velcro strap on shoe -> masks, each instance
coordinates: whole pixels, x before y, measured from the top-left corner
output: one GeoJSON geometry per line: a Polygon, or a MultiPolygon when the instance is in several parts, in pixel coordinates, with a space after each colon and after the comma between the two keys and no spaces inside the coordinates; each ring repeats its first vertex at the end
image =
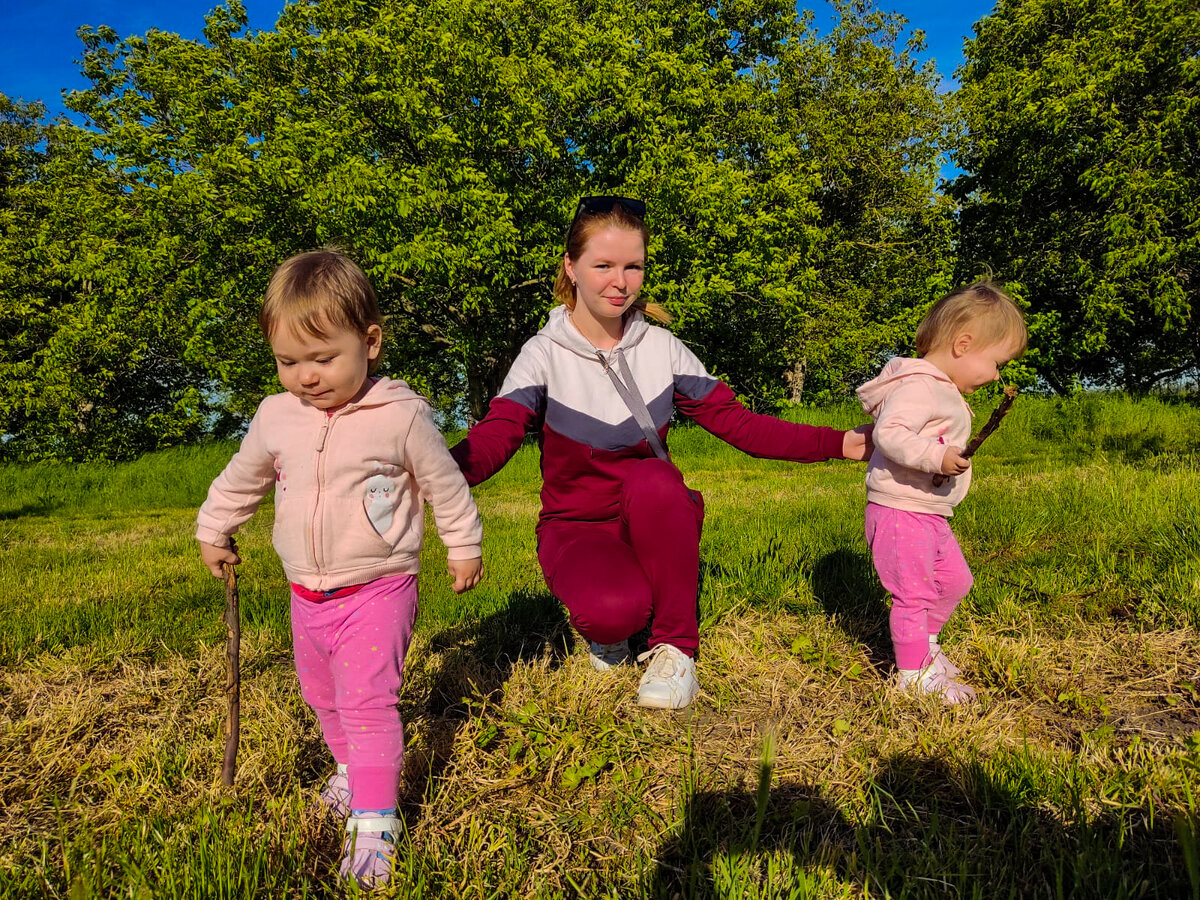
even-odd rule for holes
{"type": "Polygon", "coordinates": [[[399,832],[401,823],[397,816],[355,817],[347,818],[345,831],[349,833],[358,831],[367,832],[388,832],[394,834],[399,832]]]}

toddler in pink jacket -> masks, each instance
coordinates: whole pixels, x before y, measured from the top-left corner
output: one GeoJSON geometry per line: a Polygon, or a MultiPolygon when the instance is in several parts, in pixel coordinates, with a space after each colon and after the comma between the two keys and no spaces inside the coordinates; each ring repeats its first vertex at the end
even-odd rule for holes
{"type": "Polygon", "coordinates": [[[901,689],[939,694],[947,705],[974,699],[974,691],[960,679],[961,671],[947,659],[938,642],[940,630],[971,587],[974,580],[948,523],[956,505],[965,497],[971,481],[970,462],[961,455],[971,434],[971,410],[962,397],[998,379],[1000,368],[1024,352],[1028,335],[1020,310],[995,284],[982,281],[954,291],[934,305],[915,334],[918,358],[893,358],[878,376],[857,390],[864,409],[875,418],[873,454],[868,465],[865,534],[880,581],[893,596],[890,625],[901,689]],[[932,483],[935,474],[950,476],[938,487],[932,483]]]}
{"type": "Polygon", "coordinates": [[[275,271],[268,286],[258,322],[272,349],[285,392],[264,399],[235,455],[213,483],[198,516],[196,535],[205,565],[220,578],[222,564],[240,562],[229,541],[273,487],[275,491],[273,542],[291,586],[291,623],[302,696],[313,709],[338,768],[320,796],[336,813],[349,814],[341,874],[370,887],[390,880],[399,825],[396,806],[404,743],[397,698],[418,603],[417,579],[424,524],[424,500],[430,501],[457,593],[473,588],[482,576],[482,525],[466,482],[434,424],[429,405],[402,382],[371,375],[380,359],[382,321],[374,292],[361,269],[340,253],[325,250],[293,256],[275,271]]]}

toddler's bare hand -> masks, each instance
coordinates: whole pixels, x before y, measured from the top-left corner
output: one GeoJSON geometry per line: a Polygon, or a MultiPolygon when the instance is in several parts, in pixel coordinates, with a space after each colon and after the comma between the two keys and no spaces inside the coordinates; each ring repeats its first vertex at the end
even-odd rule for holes
{"type": "Polygon", "coordinates": [[[203,562],[213,576],[217,578],[225,578],[222,569],[222,563],[228,563],[232,565],[240,564],[241,560],[236,553],[230,547],[220,547],[200,541],[200,550],[203,562]]]}
{"type": "Polygon", "coordinates": [[[970,460],[962,456],[962,447],[948,446],[943,455],[941,467],[941,474],[948,476],[952,476],[961,474],[967,471],[970,467],[970,460]]]}
{"type": "Polygon", "coordinates": [[[471,559],[448,559],[447,564],[448,573],[453,580],[452,588],[456,593],[461,594],[476,587],[482,581],[483,569],[482,557],[471,559]]]}

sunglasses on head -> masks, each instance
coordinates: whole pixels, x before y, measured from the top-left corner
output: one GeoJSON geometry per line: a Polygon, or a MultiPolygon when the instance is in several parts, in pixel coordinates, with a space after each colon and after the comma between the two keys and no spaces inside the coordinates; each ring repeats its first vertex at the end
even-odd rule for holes
{"type": "Polygon", "coordinates": [[[572,227],[583,214],[599,214],[611,212],[615,206],[619,206],[635,217],[644,220],[646,212],[646,203],[637,199],[618,196],[588,196],[580,199],[572,221],[572,227]]]}

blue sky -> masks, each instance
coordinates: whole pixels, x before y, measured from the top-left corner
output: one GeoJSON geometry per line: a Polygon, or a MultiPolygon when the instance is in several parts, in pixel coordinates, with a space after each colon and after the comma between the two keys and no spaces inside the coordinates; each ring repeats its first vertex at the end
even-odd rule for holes
{"type": "MultiPolygon", "coordinates": [[[[140,34],[151,28],[176,32],[188,38],[200,38],[205,14],[217,0],[122,0],[11,0],[0,14],[0,90],[12,97],[45,102],[51,114],[62,111],[61,90],[87,87],[75,60],[82,56],[82,46],[75,34],[79,26],[109,24],[121,35],[140,34]]],[[[902,13],[913,27],[926,31],[928,47],[925,57],[934,59],[948,84],[961,59],[963,37],[970,35],[972,24],[993,9],[993,0],[961,0],[955,3],[937,0],[880,0],[880,6],[902,13]]],[[[271,29],[283,5],[282,0],[244,0],[253,29],[271,29]]],[[[815,11],[817,28],[825,31],[831,23],[830,9],[822,2],[802,3],[815,11]]]]}

